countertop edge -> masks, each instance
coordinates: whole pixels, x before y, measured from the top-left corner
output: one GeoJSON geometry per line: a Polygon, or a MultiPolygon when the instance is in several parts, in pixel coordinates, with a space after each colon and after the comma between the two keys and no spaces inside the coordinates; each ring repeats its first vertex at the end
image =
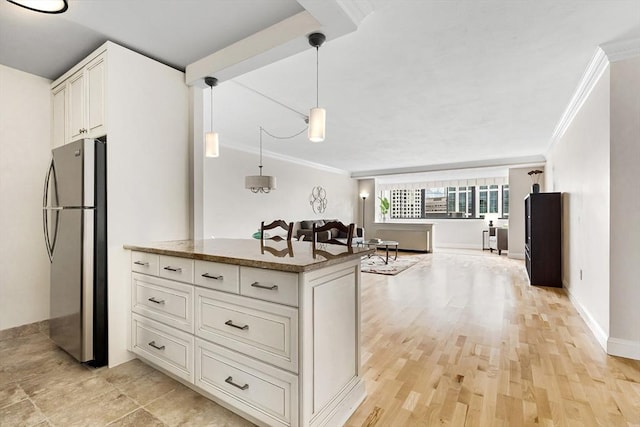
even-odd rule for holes
{"type": "Polygon", "coordinates": [[[218,262],[228,264],[250,267],[297,273],[307,272],[361,258],[362,256],[374,253],[374,249],[369,250],[343,256],[333,259],[326,259],[322,262],[304,266],[278,263],[272,263],[264,261],[253,260],[192,252],[187,252],[179,250],[153,248],[149,247],[126,244],[122,247],[127,250],[161,255],[172,256],[203,261],[218,262]]]}

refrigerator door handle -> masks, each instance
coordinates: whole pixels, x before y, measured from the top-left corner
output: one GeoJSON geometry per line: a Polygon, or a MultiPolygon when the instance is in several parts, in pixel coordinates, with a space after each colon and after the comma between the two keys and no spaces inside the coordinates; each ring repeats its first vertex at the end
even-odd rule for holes
{"type": "Polygon", "coordinates": [[[45,244],[50,262],[52,262],[53,258],[52,250],[49,237],[48,222],[48,211],[47,207],[48,201],[48,193],[49,183],[50,177],[54,167],[53,158],[52,158],[48,169],[46,175],[44,184],[43,199],[43,227],[45,244]]]}
{"type": "Polygon", "coordinates": [[[56,212],[56,223],[54,231],[53,242],[51,241],[49,233],[49,226],[48,211],[58,211],[64,209],[61,207],[52,207],[48,206],[48,201],[50,184],[54,186],[54,191],[57,197],[54,159],[52,157],[45,179],[43,195],[43,227],[45,244],[50,262],[52,262],[53,258],[58,229],[58,216],[56,212]],[[53,180],[50,179],[53,175],[53,180]]]}

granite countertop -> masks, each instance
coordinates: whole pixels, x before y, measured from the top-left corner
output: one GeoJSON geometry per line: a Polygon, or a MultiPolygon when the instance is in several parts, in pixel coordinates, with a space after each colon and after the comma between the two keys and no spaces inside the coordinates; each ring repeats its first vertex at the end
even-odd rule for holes
{"type": "Polygon", "coordinates": [[[305,272],[359,258],[364,255],[371,254],[375,250],[365,247],[356,247],[348,248],[344,246],[318,243],[314,250],[312,242],[300,241],[277,241],[267,240],[263,242],[257,239],[208,239],[204,240],[183,240],[124,245],[125,249],[136,251],[208,261],[218,262],[245,266],[292,272],[305,272]]]}

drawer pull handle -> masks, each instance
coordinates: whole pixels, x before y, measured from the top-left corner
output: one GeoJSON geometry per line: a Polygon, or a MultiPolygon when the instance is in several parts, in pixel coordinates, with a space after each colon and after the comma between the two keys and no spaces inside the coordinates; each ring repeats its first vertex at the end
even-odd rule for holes
{"type": "Polygon", "coordinates": [[[142,266],[149,266],[149,263],[148,262],[138,261],[134,261],[134,264],[142,266]]]}
{"type": "Polygon", "coordinates": [[[148,345],[158,350],[164,350],[165,348],[165,346],[164,345],[160,346],[156,345],[155,341],[152,341],[148,343],[148,345]]]}
{"type": "Polygon", "coordinates": [[[241,390],[247,390],[249,387],[248,383],[242,386],[241,386],[233,382],[233,378],[230,376],[225,379],[225,382],[241,390]]]}
{"type": "Polygon", "coordinates": [[[232,320],[229,320],[225,322],[225,326],[226,325],[239,329],[244,330],[248,330],[250,325],[246,324],[243,326],[239,326],[234,324],[232,320]]]}
{"type": "Polygon", "coordinates": [[[182,272],[182,268],[178,267],[175,267],[167,266],[163,269],[166,270],[174,272],[182,272]]]}
{"type": "Polygon", "coordinates": [[[148,298],[148,301],[155,303],[155,304],[159,304],[163,305],[165,304],[165,300],[158,300],[154,298],[156,297],[150,297],[152,298],[148,298]]]}
{"type": "Polygon", "coordinates": [[[201,275],[203,276],[202,277],[218,280],[223,280],[223,275],[219,275],[217,276],[208,274],[210,273],[205,273],[201,275]]]}
{"type": "Polygon", "coordinates": [[[270,286],[260,285],[260,282],[255,282],[250,285],[252,287],[269,290],[277,290],[279,286],[275,285],[270,286]]]}

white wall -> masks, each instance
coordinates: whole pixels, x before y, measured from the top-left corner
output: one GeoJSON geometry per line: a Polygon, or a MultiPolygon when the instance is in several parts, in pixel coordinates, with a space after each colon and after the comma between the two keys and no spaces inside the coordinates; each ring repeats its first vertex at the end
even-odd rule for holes
{"type": "Polygon", "coordinates": [[[610,308],[609,285],[609,230],[610,146],[609,139],[610,73],[608,68],[602,76],[563,136],[548,153],[545,177],[547,191],[562,192],[563,261],[562,266],[563,283],[574,303],[584,316],[600,343],[605,347],[610,328],[609,322],[610,308]]]}
{"type": "Polygon", "coordinates": [[[42,226],[42,195],[44,179],[50,156],[50,80],[0,65],[0,330],[49,319],[49,262],[44,244],[42,226]]]}
{"type": "Polygon", "coordinates": [[[640,187],[637,183],[640,160],[640,58],[611,63],[611,124],[610,137],[611,145],[610,168],[611,172],[610,233],[610,301],[611,305],[610,318],[610,334],[608,349],[610,353],[640,359],[640,262],[640,187]]]}
{"type": "Polygon", "coordinates": [[[244,180],[246,175],[258,175],[259,156],[226,147],[221,147],[220,158],[204,158],[204,198],[203,202],[204,238],[248,238],[260,228],[261,221],[269,222],[276,219],[283,219],[287,222],[318,218],[336,218],[346,223],[354,221],[358,198],[356,190],[356,181],[345,174],[331,172],[274,158],[263,157],[263,174],[275,176],[277,180],[277,188],[268,194],[254,193],[244,188],[244,180]],[[321,214],[314,213],[308,200],[314,186],[322,186],[326,191],[328,202],[325,212],[321,214]]]}
{"type": "MultiPolygon", "coordinates": [[[[510,258],[521,259],[525,259],[524,247],[525,243],[524,210],[524,197],[531,192],[533,182],[528,172],[535,169],[544,170],[544,167],[536,166],[537,167],[513,168],[509,168],[509,250],[508,254],[510,258]]],[[[543,192],[545,187],[544,180],[540,179],[540,191],[543,192]]]]}
{"type": "Polygon", "coordinates": [[[109,344],[109,365],[114,366],[133,357],[126,351],[130,317],[130,254],[122,248],[124,244],[189,238],[190,201],[189,196],[189,117],[188,92],[183,73],[113,44],[109,49],[107,61],[108,175],[108,204],[109,344]]]}

